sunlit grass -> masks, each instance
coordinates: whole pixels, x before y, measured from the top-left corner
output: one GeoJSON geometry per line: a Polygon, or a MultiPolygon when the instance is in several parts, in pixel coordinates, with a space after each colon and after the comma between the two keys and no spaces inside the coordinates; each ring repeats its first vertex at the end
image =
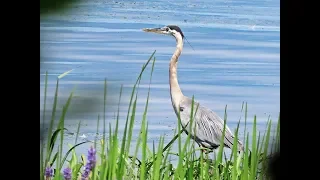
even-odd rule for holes
{"type": "MultiPolygon", "coordinates": [[[[134,148],[134,153],[130,154],[132,138],[133,128],[136,118],[135,114],[138,97],[138,87],[144,71],[151,62],[151,68],[150,85],[155,61],[154,52],[146,63],[144,64],[133,88],[129,104],[122,137],[119,136],[118,129],[120,119],[118,108],[115,127],[106,124],[106,110],[107,82],[105,79],[104,90],[104,107],[103,122],[101,123],[101,116],[97,114],[97,132],[102,123],[103,129],[103,136],[101,140],[92,142],[87,141],[78,143],[78,136],[81,126],[81,122],[78,123],[75,141],[73,145],[69,144],[67,153],[62,155],[63,149],[64,133],[65,129],[64,125],[65,117],[73,97],[74,90],[73,89],[64,105],[62,113],[58,119],[56,116],[56,110],[58,97],[59,81],[62,77],[68,74],[67,72],[59,76],[57,80],[53,106],[47,138],[46,147],[43,140],[40,147],[40,179],[50,179],[59,180],[68,178],[61,167],[68,166],[71,170],[71,179],[75,180],[84,178],[92,180],[121,179],[229,179],[235,180],[268,179],[267,169],[268,165],[268,159],[271,155],[270,148],[273,152],[280,150],[280,116],[279,118],[275,136],[276,138],[275,143],[270,144],[274,147],[269,148],[271,136],[271,121],[269,118],[266,128],[266,132],[261,138],[256,126],[257,119],[254,116],[252,135],[244,130],[244,141],[245,150],[243,154],[238,154],[236,144],[232,150],[231,155],[228,160],[224,153],[223,142],[215,153],[214,160],[209,160],[207,154],[197,153],[201,151],[194,141],[188,136],[184,141],[181,136],[182,131],[180,126],[176,127],[176,134],[168,144],[164,144],[164,136],[159,135],[159,140],[156,150],[154,142],[152,147],[149,147],[147,142],[149,133],[147,116],[150,91],[150,86],[147,97],[138,138],[134,140],[137,142],[134,148]],[[76,156],[76,151],[77,147],[86,143],[92,143],[87,150],[91,152],[87,155],[76,156]],[[170,156],[177,156],[178,160],[177,165],[170,161],[170,156]],[[171,148],[174,143],[178,144],[177,152],[173,151],[171,148]],[[57,127],[53,127],[57,118],[58,120],[57,127]],[[50,168],[54,170],[51,177],[50,172],[50,168]],[[58,146],[55,153],[54,146],[58,146]],[[56,139],[60,139],[59,143],[56,139]]],[[[47,81],[47,73],[45,80],[44,105],[44,112],[46,111],[47,81]]],[[[247,105],[243,104],[245,116],[245,127],[247,120],[247,105]]],[[[235,131],[236,138],[233,141],[237,143],[239,123],[235,131]]],[[[192,114],[196,113],[197,109],[192,109],[191,114],[191,124],[193,119],[192,114]]],[[[227,122],[227,107],[225,111],[224,121],[227,122]]],[[[122,93],[122,87],[121,86],[119,98],[119,107],[122,93]]],[[[42,120],[45,121],[45,113],[42,120]]],[[[180,117],[176,120],[180,123],[180,117]]]]}

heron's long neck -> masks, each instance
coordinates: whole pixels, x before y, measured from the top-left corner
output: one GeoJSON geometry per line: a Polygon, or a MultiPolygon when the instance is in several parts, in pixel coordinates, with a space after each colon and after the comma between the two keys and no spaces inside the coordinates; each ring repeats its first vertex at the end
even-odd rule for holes
{"type": "Polygon", "coordinates": [[[180,55],[183,48],[183,41],[181,36],[175,38],[177,43],[176,49],[171,59],[169,67],[169,72],[170,90],[171,100],[176,112],[178,111],[179,103],[180,102],[183,95],[178,82],[177,75],[177,67],[178,59],[180,55]]]}

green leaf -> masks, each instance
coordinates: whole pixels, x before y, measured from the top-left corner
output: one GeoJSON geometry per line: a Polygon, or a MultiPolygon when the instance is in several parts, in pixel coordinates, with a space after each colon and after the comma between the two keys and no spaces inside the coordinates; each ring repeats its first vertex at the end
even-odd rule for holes
{"type": "Polygon", "coordinates": [[[71,151],[73,151],[73,149],[74,149],[78,146],[83,144],[86,143],[87,143],[91,141],[84,141],[86,142],[82,142],[75,145],[69,149],[62,160],[61,165],[60,171],[62,167],[67,158],[71,151]]]}

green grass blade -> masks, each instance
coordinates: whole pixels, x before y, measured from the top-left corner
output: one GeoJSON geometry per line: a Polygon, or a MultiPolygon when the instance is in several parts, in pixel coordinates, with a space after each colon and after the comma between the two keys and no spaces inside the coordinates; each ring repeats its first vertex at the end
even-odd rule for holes
{"type": "Polygon", "coordinates": [[[77,142],[80,130],[81,122],[80,120],[77,127],[77,128],[75,140],[75,143],[73,144],[77,144],[77,142]]]}
{"type": "Polygon", "coordinates": [[[48,131],[47,149],[46,158],[45,164],[47,164],[47,163],[50,159],[52,150],[49,149],[51,149],[51,145],[50,144],[52,141],[52,133],[53,127],[55,116],[57,103],[58,91],[59,84],[59,80],[57,80],[55,93],[54,98],[54,100],[52,112],[50,124],[48,131]]]}
{"type": "MultiPolygon", "coordinates": [[[[59,170],[55,170],[53,180],[59,180],[60,178],[60,174],[61,174],[59,170]]],[[[58,147],[58,150],[56,158],[57,159],[60,159],[59,154],[61,153],[59,152],[60,150],[59,151],[60,147],[58,147]]],[[[59,167],[60,165],[59,166],[60,162],[61,161],[57,160],[56,163],[56,167],[59,167]]]]}
{"type": "Polygon", "coordinates": [[[44,180],[44,171],[45,167],[44,162],[45,164],[44,159],[44,141],[45,141],[43,136],[45,128],[44,129],[45,119],[46,107],[47,91],[48,76],[48,72],[46,71],[45,77],[45,81],[44,98],[43,112],[42,125],[42,130],[43,132],[41,134],[41,143],[40,160],[40,180],[44,180]]]}
{"type": "Polygon", "coordinates": [[[77,180],[82,167],[85,165],[83,163],[79,163],[75,165],[72,171],[72,176],[73,178],[71,179],[76,180],[77,180]]]}
{"type": "MultiPolygon", "coordinates": [[[[107,81],[105,78],[104,85],[104,102],[103,113],[104,111],[103,118],[103,138],[104,142],[107,142],[106,141],[106,137],[105,135],[106,131],[105,127],[106,129],[106,107],[107,91],[107,81]]],[[[103,142],[102,150],[103,154],[105,151],[105,143],[104,144],[103,142]]]]}
{"type": "Polygon", "coordinates": [[[56,140],[58,135],[59,135],[59,132],[63,129],[58,129],[53,132],[55,133],[53,133],[51,138],[49,139],[51,139],[49,147],[49,151],[48,162],[50,160],[52,151],[53,151],[55,143],[56,140]]]}
{"type": "MultiPolygon", "coordinates": [[[[105,160],[106,155],[105,148],[107,142],[106,139],[106,108],[107,90],[107,81],[105,78],[104,83],[104,96],[103,119],[103,133],[101,143],[101,151],[100,155],[101,163],[101,167],[102,171],[100,173],[100,179],[104,179],[108,176],[110,178],[112,174],[112,170],[108,169],[107,170],[108,164],[106,163],[109,162],[113,159],[111,158],[110,158],[107,160],[109,161],[105,160]]],[[[109,135],[109,143],[112,148],[112,139],[111,132],[111,128],[110,126],[109,135]]],[[[110,154],[113,152],[109,152],[110,154]]],[[[112,151],[111,149],[110,151],[112,151]]],[[[112,157],[111,155],[110,157],[112,157]]]]}
{"type": "Polygon", "coordinates": [[[249,176],[248,178],[249,172],[249,134],[248,132],[246,136],[245,134],[246,139],[244,156],[243,168],[242,179],[240,180],[248,180],[249,176]]]}
{"type": "Polygon", "coordinates": [[[129,124],[129,130],[128,135],[126,148],[125,152],[127,152],[128,154],[129,151],[132,138],[133,127],[135,118],[136,107],[137,103],[137,97],[136,95],[136,99],[135,99],[131,114],[131,116],[129,124]]]}
{"type": "Polygon", "coordinates": [[[60,148],[59,153],[60,151],[59,160],[59,165],[61,165],[56,167],[58,168],[56,169],[61,170],[62,167],[61,164],[63,148],[64,132],[64,119],[66,111],[67,108],[64,105],[63,108],[63,112],[61,118],[60,117],[59,128],[61,129],[60,134],[60,146],[59,146],[60,148]]]}
{"type": "Polygon", "coordinates": [[[109,156],[107,167],[108,165],[108,168],[106,172],[108,178],[106,179],[112,179],[113,167],[111,167],[109,166],[113,164],[114,157],[113,153],[114,149],[113,144],[113,138],[110,137],[114,137],[112,135],[111,126],[109,123],[109,145],[110,149],[108,151],[108,158],[109,156]]]}
{"type": "Polygon", "coordinates": [[[137,79],[135,84],[134,84],[130,100],[129,105],[128,111],[127,114],[127,121],[128,121],[130,110],[132,102],[134,95],[135,90],[137,85],[140,80],[145,69],[151,60],[154,55],[156,51],[156,49],[151,56],[149,58],[145,65],[143,66],[141,71],[137,79]]]}
{"type": "Polygon", "coordinates": [[[63,148],[64,132],[64,124],[65,124],[64,122],[66,114],[71,102],[73,95],[73,93],[74,89],[70,94],[65,105],[64,104],[62,114],[59,121],[59,126],[57,126],[61,129],[60,134],[60,153],[59,158],[60,156],[59,163],[61,166],[61,167],[57,167],[58,170],[61,170],[62,167],[61,163],[62,157],[63,148]]]}
{"type": "Polygon", "coordinates": [[[240,121],[239,120],[235,133],[235,135],[233,143],[232,151],[234,158],[232,173],[232,180],[237,180],[238,178],[238,173],[239,169],[238,164],[239,166],[238,161],[238,133],[240,121]]]}
{"type": "Polygon", "coordinates": [[[158,151],[156,156],[157,158],[154,166],[154,170],[153,174],[154,176],[154,180],[160,180],[160,176],[161,172],[160,171],[162,159],[163,155],[162,157],[162,150],[164,142],[163,143],[164,139],[163,137],[160,137],[160,140],[158,146],[158,151]]]}
{"type": "Polygon", "coordinates": [[[269,143],[270,139],[271,125],[272,124],[271,119],[269,122],[268,120],[268,125],[266,135],[266,139],[264,143],[263,158],[263,170],[266,171],[267,169],[267,167],[268,165],[266,160],[268,152],[269,143]]]}
{"type": "MultiPolygon", "coordinates": [[[[134,155],[132,159],[133,164],[132,165],[132,169],[134,169],[136,165],[136,163],[135,163],[137,159],[137,154],[139,150],[140,145],[142,137],[142,133],[140,133],[137,140],[135,151],[134,155]]],[[[143,123],[142,125],[141,123],[140,132],[142,132],[143,123]]],[[[141,162],[138,158],[139,164],[138,166],[140,167],[141,166],[141,162]]],[[[135,175],[138,176],[138,174],[135,175]]]]}
{"type": "Polygon", "coordinates": [[[117,137],[118,131],[118,126],[120,114],[120,105],[122,94],[123,89],[123,85],[121,85],[120,90],[119,98],[118,105],[117,116],[116,127],[115,134],[117,137]]]}
{"type": "Polygon", "coordinates": [[[256,116],[254,116],[253,130],[252,133],[253,133],[252,138],[252,145],[251,162],[251,168],[250,166],[251,170],[251,179],[255,179],[256,173],[256,165],[257,149],[256,151],[257,146],[256,141],[257,143],[256,138],[256,116]]]}
{"type": "Polygon", "coordinates": [[[280,113],[279,113],[277,125],[276,136],[276,152],[280,152],[280,113]]]}
{"type": "MultiPolygon", "coordinates": [[[[75,169],[78,163],[77,162],[77,158],[76,154],[75,149],[73,149],[71,150],[72,152],[72,156],[70,161],[69,162],[69,166],[72,170],[72,177],[75,177],[76,173],[75,175],[75,169]]],[[[71,149],[72,147],[72,145],[70,144],[68,144],[70,150],[71,149]]]]}
{"type": "MultiPolygon", "coordinates": [[[[73,69],[72,69],[63,73],[58,76],[58,79],[60,79],[64,77],[70,73],[74,70],[77,68],[75,68],[73,69]]],[[[81,66],[76,67],[78,68],[79,67],[81,66]]]]}
{"type": "MultiPolygon", "coordinates": [[[[245,118],[244,131],[244,136],[246,134],[247,130],[246,128],[248,127],[246,127],[247,123],[247,110],[248,112],[247,105],[247,101],[245,104],[245,118]]],[[[245,144],[245,139],[243,143],[245,144]]]]}
{"type": "Polygon", "coordinates": [[[97,149],[97,136],[99,133],[99,126],[100,116],[98,113],[97,123],[96,136],[94,140],[94,149],[97,149]]]}
{"type": "Polygon", "coordinates": [[[58,155],[58,152],[56,152],[53,157],[51,163],[50,161],[49,165],[51,168],[52,166],[56,160],[58,155]]]}
{"type": "Polygon", "coordinates": [[[227,120],[227,105],[225,106],[224,121],[224,125],[223,130],[222,137],[220,141],[220,145],[218,149],[218,152],[217,157],[215,163],[215,177],[216,179],[220,179],[219,167],[218,167],[221,162],[222,164],[222,156],[224,145],[224,140],[226,128],[227,120]]]}
{"type": "MultiPolygon", "coordinates": [[[[128,156],[128,152],[130,147],[128,144],[127,148],[125,145],[127,144],[125,142],[129,143],[129,141],[126,141],[126,134],[128,126],[128,122],[126,122],[124,132],[123,138],[122,141],[121,152],[120,154],[124,157],[120,158],[120,164],[119,162],[120,167],[120,170],[118,172],[118,179],[121,178],[122,175],[124,170],[124,159],[128,156]],[[125,152],[125,148],[127,149],[125,152]]],[[[135,115],[137,100],[137,96],[136,95],[133,105],[132,112],[132,117],[131,119],[133,122],[135,115]]]]}
{"type": "Polygon", "coordinates": [[[79,143],[71,147],[67,152],[63,158],[61,162],[61,164],[60,171],[65,162],[68,156],[76,147],[89,142],[90,141],[85,141],[80,143],[79,143]]]}
{"type": "MultiPolygon", "coordinates": [[[[145,176],[150,167],[146,167],[146,163],[144,163],[146,159],[146,150],[148,149],[146,144],[147,140],[147,132],[146,132],[142,131],[145,133],[142,133],[142,149],[143,147],[142,158],[141,175],[142,180],[145,176]]],[[[152,64],[152,66],[151,73],[149,82],[149,86],[147,98],[145,108],[143,115],[143,119],[142,121],[144,125],[146,122],[146,117],[148,110],[149,101],[150,93],[150,88],[152,76],[154,68],[155,61],[155,57],[152,64]]],[[[147,131],[147,129],[145,130],[146,131],[147,131]]],[[[144,127],[142,128],[144,129],[144,127]]],[[[147,125],[148,127],[148,124],[147,125]]]]}
{"type": "Polygon", "coordinates": [[[147,130],[148,126],[146,121],[144,117],[142,123],[143,124],[142,133],[142,157],[140,175],[140,179],[146,179],[146,154],[147,146],[146,148],[147,144],[147,133],[148,135],[147,130]]]}

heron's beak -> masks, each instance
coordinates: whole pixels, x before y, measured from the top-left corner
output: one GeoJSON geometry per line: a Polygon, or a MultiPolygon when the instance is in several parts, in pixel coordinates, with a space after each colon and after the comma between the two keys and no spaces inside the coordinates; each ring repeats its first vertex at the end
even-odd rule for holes
{"type": "Polygon", "coordinates": [[[166,30],[163,28],[143,28],[142,30],[145,32],[150,32],[160,34],[166,34],[166,30]]]}

